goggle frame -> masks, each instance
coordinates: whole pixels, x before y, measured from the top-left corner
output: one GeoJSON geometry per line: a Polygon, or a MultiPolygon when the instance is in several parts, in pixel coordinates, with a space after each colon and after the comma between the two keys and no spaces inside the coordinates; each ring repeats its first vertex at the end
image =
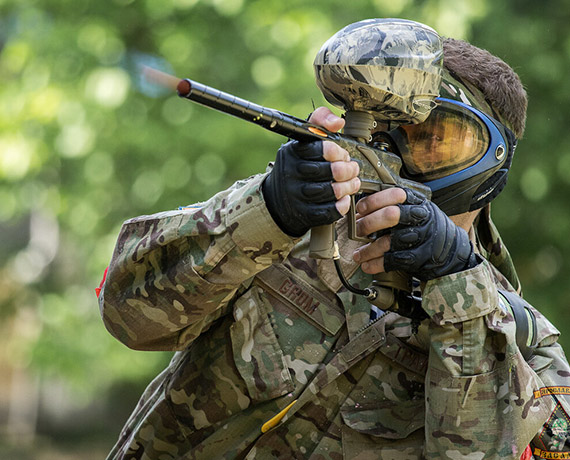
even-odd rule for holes
{"type": "Polygon", "coordinates": [[[431,188],[432,193],[465,181],[486,171],[495,169],[503,163],[507,157],[508,153],[508,146],[507,137],[504,131],[506,127],[496,120],[470,105],[456,100],[445,98],[436,98],[435,101],[439,103],[445,102],[459,107],[469,112],[480,119],[488,130],[489,138],[489,145],[486,152],[482,155],[480,159],[473,164],[459,171],[450,174],[444,177],[427,181],[418,180],[431,188]]]}

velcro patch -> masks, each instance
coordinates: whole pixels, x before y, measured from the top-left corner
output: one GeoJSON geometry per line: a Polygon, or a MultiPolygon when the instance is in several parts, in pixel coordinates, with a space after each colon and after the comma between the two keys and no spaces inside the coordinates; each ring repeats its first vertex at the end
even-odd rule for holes
{"type": "Polygon", "coordinates": [[[318,290],[302,279],[296,276],[284,267],[274,265],[258,274],[257,279],[261,281],[263,285],[268,291],[287,303],[295,307],[297,311],[302,312],[304,317],[324,332],[331,336],[336,334],[345,321],[344,311],[335,295],[330,292],[330,299],[323,293],[318,290]]]}

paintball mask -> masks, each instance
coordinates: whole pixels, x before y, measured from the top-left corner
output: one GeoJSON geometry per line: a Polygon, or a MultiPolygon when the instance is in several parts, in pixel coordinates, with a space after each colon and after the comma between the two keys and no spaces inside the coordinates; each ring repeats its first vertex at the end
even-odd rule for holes
{"type": "Polygon", "coordinates": [[[440,95],[436,100],[437,105],[423,123],[411,125],[401,125],[395,129],[376,133],[373,138],[373,142],[387,142],[393,151],[401,157],[403,162],[402,176],[426,184],[432,191],[432,199],[447,215],[454,215],[482,208],[496,197],[505,185],[516,142],[513,132],[502,123],[488,114],[493,112],[492,108],[485,102],[482,94],[474,87],[469,88],[451,76],[448,72],[444,72],[440,95]]]}
{"type": "Polygon", "coordinates": [[[458,78],[445,68],[445,55],[442,56],[440,38],[434,30],[423,24],[400,19],[371,19],[352,24],[341,30],[325,43],[315,58],[315,71],[317,84],[330,103],[347,111],[345,133],[365,140],[368,136],[353,128],[352,115],[356,112],[370,114],[380,126],[370,141],[378,147],[388,144],[389,150],[402,158],[401,176],[428,186],[432,192],[432,199],[448,216],[482,208],[499,194],[505,184],[516,142],[514,135],[485,99],[485,95],[476,87],[458,78]]]}

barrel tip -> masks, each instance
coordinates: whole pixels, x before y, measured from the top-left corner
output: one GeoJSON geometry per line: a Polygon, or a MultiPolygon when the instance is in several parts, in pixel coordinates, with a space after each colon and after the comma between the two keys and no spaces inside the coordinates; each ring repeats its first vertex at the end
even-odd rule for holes
{"type": "Polygon", "coordinates": [[[180,80],[177,86],[177,89],[179,96],[184,97],[188,95],[191,91],[191,85],[189,81],[187,80],[180,80]]]}

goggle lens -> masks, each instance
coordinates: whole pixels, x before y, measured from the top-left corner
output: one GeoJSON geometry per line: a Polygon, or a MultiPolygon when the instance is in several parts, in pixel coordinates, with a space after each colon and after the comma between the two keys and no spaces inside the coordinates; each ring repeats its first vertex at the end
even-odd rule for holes
{"type": "Polygon", "coordinates": [[[413,177],[421,178],[422,182],[447,176],[475,164],[488,150],[490,143],[489,131],[482,120],[473,113],[461,107],[443,101],[439,106],[435,108],[425,122],[414,125],[404,125],[398,128],[405,139],[406,146],[400,152],[408,173],[413,177]]]}

